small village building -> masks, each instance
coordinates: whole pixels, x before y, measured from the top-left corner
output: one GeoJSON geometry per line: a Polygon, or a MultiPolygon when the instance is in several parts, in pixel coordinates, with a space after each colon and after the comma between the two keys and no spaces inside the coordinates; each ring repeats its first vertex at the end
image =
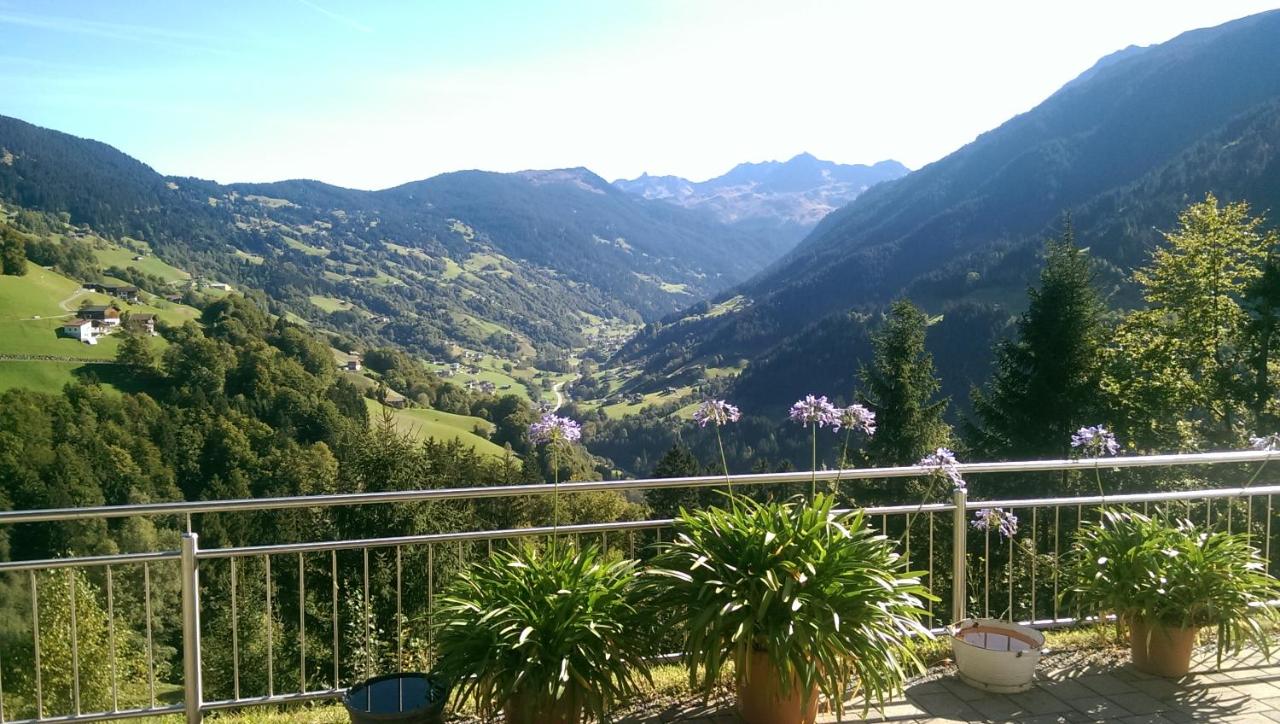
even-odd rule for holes
{"type": "Polygon", "coordinates": [[[82,285],[84,289],[106,294],[132,303],[140,301],[140,289],[134,285],[108,282],[89,282],[82,285]]]}
{"type": "Polygon", "coordinates": [[[155,314],[141,313],[132,313],[126,316],[125,321],[126,326],[142,331],[153,336],[156,335],[155,318],[155,314]]]}
{"type": "Polygon", "coordinates": [[[120,312],[116,307],[109,305],[88,305],[80,309],[78,313],[80,319],[92,321],[100,328],[113,328],[118,326],[121,322],[120,312]]]}
{"type": "Polygon", "coordinates": [[[91,320],[85,319],[75,319],[65,323],[62,328],[62,332],[64,336],[92,345],[97,343],[100,335],[98,329],[91,320]]]}

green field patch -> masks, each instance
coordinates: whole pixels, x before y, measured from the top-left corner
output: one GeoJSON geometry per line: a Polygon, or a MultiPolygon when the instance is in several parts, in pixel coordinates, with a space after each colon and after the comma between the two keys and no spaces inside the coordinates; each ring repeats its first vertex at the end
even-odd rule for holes
{"type": "Polygon", "coordinates": [[[264,263],[264,259],[262,256],[245,252],[239,249],[234,249],[233,254],[237,257],[255,265],[264,263]]]}
{"type": "MultiPolygon", "coordinates": [[[[20,276],[0,275],[0,320],[28,319],[34,316],[54,316],[69,314],[59,303],[71,297],[80,296],[81,285],[71,279],[28,262],[27,274],[20,276]]],[[[73,299],[68,304],[73,310],[78,304],[80,299],[73,299]]]]}
{"type": "Polygon", "coordinates": [[[50,394],[59,394],[66,385],[78,381],[95,381],[105,389],[114,392],[130,392],[153,391],[152,387],[132,370],[121,365],[109,364],[86,364],[77,362],[0,360],[0,391],[19,388],[50,394]]]}
{"type": "Polygon", "coordinates": [[[255,195],[252,194],[244,196],[245,200],[257,203],[268,208],[296,207],[296,204],[285,199],[274,198],[260,195],[255,195]]]}
{"type": "Polygon", "coordinates": [[[478,274],[487,274],[494,275],[504,278],[509,278],[513,275],[508,267],[510,260],[503,256],[493,253],[471,253],[462,265],[465,270],[478,274]]]}
{"type": "Polygon", "coordinates": [[[383,245],[387,248],[399,254],[418,258],[424,260],[432,260],[433,258],[420,249],[394,243],[387,241],[383,241],[383,245]]]}
{"type": "Polygon", "coordinates": [[[355,309],[354,305],[347,301],[334,297],[322,295],[310,295],[308,298],[311,304],[328,313],[343,311],[349,311],[355,309]]]}
{"type": "Polygon", "coordinates": [[[441,275],[444,280],[452,280],[462,276],[464,269],[456,261],[448,257],[442,257],[441,261],[445,264],[445,268],[441,275]]]}
{"type": "Polygon", "coordinates": [[[478,427],[492,431],[492,424],[480,418],[453,414],[425,408],[396,409],[385,407],[375,400],[365,398],[371,422],[376,422],[384,414],[384,410],[389,411],[398,431],[422,439],[433,439],[440,441],[456,439],[482,454],[501,457],[506,454],[504,448],[473,432],[478,427]]]}
{"type": "Polygon", "coordinates": [[[327,256],[330,252],[326,249],[309,245],[297,239],[286,236],[281,236],[282,240],[291,248],[312,256],[327,256]]]}
{"type": "Polygon", "coordinates": [[[645,406],[663,404],[679,400],[689,395],[693,389],[688,386],[673,389],[669,392],[665,391],[654,392],[643,395],[641,400],[637,402],[625,401],[602,406],[601,408],[607,416],[613,419],[618,419],[631,415],[638,414],[645,406]]]}
{"type": "Polygon", "coordinates": [[[160,277],[168,282],[182,282],[190,279],[190,274],[167,263],[157,257],[142,242],[133,242],[139,247],[139,251],[115,245],[111,245],[104,248],[95,249],[94,253],[102,268],[115,267],[126,269],[131,267],[145,273],[160,277]]]}

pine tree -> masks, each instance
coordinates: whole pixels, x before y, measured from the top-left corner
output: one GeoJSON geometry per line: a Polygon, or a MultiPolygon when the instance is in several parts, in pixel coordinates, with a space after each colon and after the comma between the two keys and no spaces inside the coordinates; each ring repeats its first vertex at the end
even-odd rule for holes
{"type": "Polygon", "coordinates": [[[1280,350],[1280,259],[1274,250],[1267,261],[1262,274],[1249,288],[1243,305],[1249,316],[1246,335],[1249,363],[1252,373],[1246,397],[1254,420],[1254,429],[1261,434],[1274,429],[1280,420],[1280,403],[1277,399],[1277,388],[1271,369],[1280,350]]]}
{"type": "MultiPolygon", "coordinates": [[[[695,508],[705,503],[704,489],[696,488],[661,488],[645,491],[645,498],[657,518],[669,518],[677,515],[681,507],[695,508]]],[[[689,448],[677,441],[660,459],[652,472],[653,478],[673,478],[697,476],[702,474],[701,466],[689,448]]]]}
{"type": "Polygon", "coordinates": [[[935,375],[932,356],[925,348],[926,331],[930,321],[926,314],[907,300],[894,302],[882,327],[872,335],[873,362],[860,370],[860,378],[864,387],[861,399],[876,413],[877,431],[868,441],[865,450],[869,462],[877,466],[907,465],[916,463],[921,457],[939,447],[950,443],[951,428],[942,418],[949,400],[935,398],[940,388],[940,382],[935,375]]]}
{"type": "Polygon", "coordinates": [[[984,390],[973,390],[974,419],[966,425],[966,438],[972,453],[981,458],[1021,459],[1066,456],[1071,433],[1082,426],[1103,422],[1101,381],[1105,307],[1092,285],[1093,276],[1088,253],[1076,247],[1069,218],[1059,239],[1048,242],[1038,288],[1028,289],[1029,306],[1017,322],[1016,338],[1002,342],[996,349],[993,375],[984,390]]]}

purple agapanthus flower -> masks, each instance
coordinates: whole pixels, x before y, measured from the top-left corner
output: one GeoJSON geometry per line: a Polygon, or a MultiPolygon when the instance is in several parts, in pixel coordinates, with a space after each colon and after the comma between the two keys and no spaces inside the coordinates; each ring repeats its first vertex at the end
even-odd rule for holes
{"type": "Polygon", "coordinates": [[[828,401],[826,396],[817,397],[809,395],[803,399],[796,402],[790,409],[789,418],[806,426],[813,425],[817,427],[832,426],[838,429],[840,422],[840,413],[834,405],[828,401]]]}
{"type": "Polygon", "coordinates": [[[860,404],[854,404],[838,410],[839,414],[834,430],[838,432],[842,427],[863,433],[868,436],[874,435],[876,428],[875,413],[860,404]]]}
{"type": "Polygon", "coordinates": [[[1268,435],[1260,437],[1251,437],[1250,442],[1253,449],[1261,451],[1275,451],[1280,450],[1280,433],[1273,433],[1268,435]]]}
{"type": "Polygon", "coordinates": [[[579,424],[570,418],[557,416],[553,413],[547,412],[537,421],[530,425],[528,431],[530,439],[535,445],[548,444],[566,444],[581,439],[581,429],[579,424]]]}
{"type": "Polygon", "coordinates": [[[1106,455],[1116,455],[1119,450],[1119,445],[1114,434],[1101,425],[1082,427],[1072,436],[1071,446],[1080,450],[1080,452],[1090,457],[1102,457],[1106,455]]]}
{"type": "Polygon", "coordinates": [[[952,483],[954,489],[963,491],[967,487],[966,483],[957,467],[958,463],[952,451],[944,447],[940,447],[935,452],[925,456],[918,462],[919,466],[929,468],[936,474],[944,476],[952,483]]]}
{"type": "Polygon", "coordinates": [[[741,413],[738,408],[724,400],[708,399],[703,402],[693,414],[693,420],[698,423],[700,427],[705,427],[709,422],[721,426],[729,422],[735,422],[740,419],[741,413]]]}
{"type": "Polygon", "coordinates": [[[1017,534],[1018,518],[1010,511],[1005,511],[1002,507],[978,509],[974,514],[974,519],[971,523],[972,527],[985,532],[995,529],[1005,539],[1012,539],[1017,534]]]}

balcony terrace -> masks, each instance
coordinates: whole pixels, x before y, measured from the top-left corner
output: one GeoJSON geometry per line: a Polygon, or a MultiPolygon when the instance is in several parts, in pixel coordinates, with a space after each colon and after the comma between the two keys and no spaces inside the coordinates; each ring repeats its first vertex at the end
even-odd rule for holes
{"type": "MultiPolygon", "coordinates": [[[[509,500],[553,493],[555,485],[520,485],[266,499],[163,503],[79,509],[0,512],[0,529],[33,530],[33,526],[128,519],[177,519],[185,529],[179,548],[94,556],[0,562],[0,579],[10,595],[29,600],[33,616],[18,625],[29,649],[0,652],[0,659],[33,661],[21,682],[0,679],[0,723],[103,721],[161,716],[198,723],[207,714],[336,699],[355,681],[339,664],[350,656],[396,662],[411,670],[424,640],[415,636],[413,610],[431,614],[446,558],[461,566],[517,539],[550,536],[552,528],[486,530],[203,548],[200,528],[233,516],[491,499],[509,500]],[[123,609],[136,610],[140,625],[133,669],[126,666],[113,629],[123,609]],[[70,595],[69,616],[48,617],[42,599],[70,595]],[[159,642],[168,634],[182,668],[166,671],[159,642]],[[40,657],[67,663],[56,681],[48,680],[40,657]],[[250,643],[246,622],[257,616],[272,622],[250,643]],[[85,618],[76,596],[91,596],[102,615],[85,618]],[[229,664],[214,677],[209,661],[215,648],[229,664]],[[365,605],[352,609],[344,604],[353,596],[365,605]],[[75,584],[81,574],[94,583],[87,588],[75,584]],[[110,647],[90,647],[94,635],[110,647]],[[106,687],[91,693],[90,679],[106,687]]],[[[948,501],[866,508],[869,521],[901,542],[901,551],[939,602],[928,607],[935,632],[968,615],[1001,618],[1051,630],[1087,623],[1060,604],[1062,559],[1080,523],[1106,504],[1148,509],[1175,506],[1182,515],[1229,530],[1248,530],[1274,570],[1272,525],[1279,486],[1262,478],[1250,486],[1116,495],[974,501],[961,489],[948,501]],[[1024,532],[1018,545],[970,525],[974,510],[995,507],[1018,513],[1024,532]]],[[[1251,650],[1218,666],[1209,652],[1198,652],[1191,676],[1174,682],[1141,674],[1106,649],[1050,652],[1041,660],[1036,688],[1022,694],[984,694],[958,681],[946,663],[908,684],[904,698],[869,716],[874,721],[1280,721],[1280,669],[1251,650]]],[[[1240,452],[960,465],[976,498],[986,477],[1137,468],[1188,468],[1236,473],[1280,458],[1280,452],[1240,452]]],[[[671,519],[561,525],[558,533],[638,555],[670,533],[671,519]]],[[[631,714],[626,722],[735,722],[730,702],[691,699],[631,714]]],[[[576,482],[558,485],[559,495],[602,490],[626,491],[723,485],[724,476],[690,478],[576,482]]],[[[818,482],[913,478],[929,474],[921,467],[820,471],[818,482]]],[[[809,484],[810,472],[734,476],[734,485],[809,484]]],[[[853,700],[842,720],[857,721],[863,705],[853,700]]]]}

